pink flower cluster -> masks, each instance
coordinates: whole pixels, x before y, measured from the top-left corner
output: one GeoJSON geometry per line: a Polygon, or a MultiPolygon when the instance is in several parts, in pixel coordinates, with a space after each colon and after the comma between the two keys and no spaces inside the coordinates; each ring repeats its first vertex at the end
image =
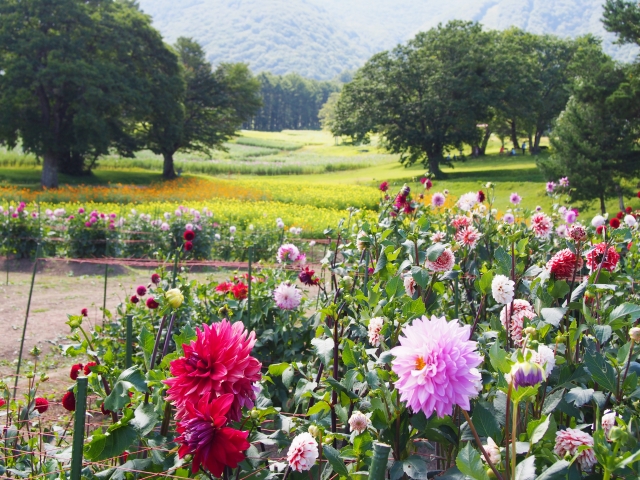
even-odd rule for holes
{"type": "Polygon", "coordinates": [[[533,319],[536,315],[531,305],[528,301],[520,299],[516,299],[512,302],[504,306],[500,313],[500,319],[503,326],[506,330],[508,315],[510,312],[510,318],[509,333],[511,338],[516,345],[521,345],[523,338],[522,334],[524,326],[524,319],[533,319]]]}

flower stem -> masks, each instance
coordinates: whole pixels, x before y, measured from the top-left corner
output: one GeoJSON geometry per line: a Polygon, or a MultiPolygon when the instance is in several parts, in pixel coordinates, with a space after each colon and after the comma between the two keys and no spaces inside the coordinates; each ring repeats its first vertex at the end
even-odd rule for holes
{"type": "Polygon", "coordinates": [[[471,430],[477,445],[481,451],[485,460],[496,476],[498,480],[502,480],[502,477],[494,465],[491,461],[481,441],[473,423],[469,416],[467,411],[461,408],[461,410],[471,430]]]}
{"type": "Polygon", "coordinates": [[[512,431],[511,445],[512,451],[511,461],[511,465],[512,479],[516,478],[515,472],[516,470],[516,448],[517,432],[518,410],[518,405],[514,403],[513,408],[512,431]]]}

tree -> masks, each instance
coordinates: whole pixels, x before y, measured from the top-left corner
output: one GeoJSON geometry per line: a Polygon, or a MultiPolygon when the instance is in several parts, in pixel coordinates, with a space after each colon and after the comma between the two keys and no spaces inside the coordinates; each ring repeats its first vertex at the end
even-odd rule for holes
{"type": "Polygon", "coordinates": [[[640,171],[640,153],[637,149],[637,143],[639,122],[637,118],[629,118],[621,112],[615,97],[615,93],[628,74],[628,67],[620,67],[601,51],[592,50],[583,60],[591,67],[577,78],[572,90],[573,94],[564,111],[557,120],[552,131],[551,142],[555,154],[549,159],[540,161],[539,166],[549,179],[568,176],[572,186],[572,199],[586,201],[599,198],[601,211],[606,212],[606,198],[619,197],[621,208],[624,209],[622,180],[640,171]]]}
{"type": "Polygon", "coordinates": [[[154,72],[156,90],[153,96],[151,115],[141,124],[142,142],[156,154],[161,154],[164,160],[163,173],[164,178],[172,178],[176,176],[173,156],[179,151],[203,152],[210,155],[212,149],[223,149],[223,143],[233,136],[242,123],[253,116],[261,105],[258,93],[260,86],[245,64],[220,64],[214,72],[210,63],[206,60],[204,51],[198,43],[188,38],[179,38],[174,46],[182,69],[182,75],[175,75],[171,72],[154,72]]]}
{"type": "Polygon", "coordinates": [[[336,92],[331,93],[326,102],[319,111],[318,115],[322,128],[330,131],[335,120],[335,114],[336,106],[340,97],[340,93],[336,92]]]}
{"type": "Polygon", "coordinates": [[[43,159],[42,182],[43,187],[58,187],[58,171],[73,174],[87,173],[98,157],[114,148],[122,155],[131,157],[136,146],[131,129],[144,114],[150,99],[149,86],[140,72],[155,64],[156,55],[166,55],[166,49],[158,32],[152,28],[148,17],[140,12],[132,2],[118,2],[111,0],[4,0],[0,5],[0,59],[4,73],[0,79],[0,142],[13,148],[20,143],[23,149],[43,159]]]}
{"type": "Polygon", "coordinates": [[[353,81],[344,87],[337,107],[333,135],[347,135],[357,140],[366,140],[369,134],[375,132],[381,134],[387,150],[401,154],[401,161],[406,164],[421,162],[437,177],[441,176],[440,166],[445,160],[443,153],[454,148],[461,148],[463,143],[478,145],[480,133],[476,125],[489,119],[488,107],[492,102],[492,78],[489,62],[491,55],[491,36],[482,30],[480,25],[468,22],[455,21],[419,34],[405,45],[400,45],[393,50],[375,55],[356,74],[353,81]]]}

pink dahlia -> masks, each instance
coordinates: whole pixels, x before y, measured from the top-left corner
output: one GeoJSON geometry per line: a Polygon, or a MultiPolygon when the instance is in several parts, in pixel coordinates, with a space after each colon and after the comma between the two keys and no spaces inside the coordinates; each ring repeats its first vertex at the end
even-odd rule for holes
{"type": "Polygon", "coordinates": [[[517,299],[510,303],[504,306],[500,313],[500,319],[502,324],[505,329],[507,328],[507,312],[511,312],[510,321],[510,328],[509,333],[511,338],[517,346],[522,344],[522,334],[524,326],[524,318],[530,319],[534,318],[536,315],[531,305],[527,300],[517,299]]]}
{"type": "Polygon", "coordinates": [[[295,285],[291,285],[286,282],[282,282],[274,291],[273,295],[277,306],[284,310],[294,310],[301,304],[302,293],[295,285]]]}
{"type": "Polygon", "coordinates": [[[575,271],[576,272],[582,268],[583,262],[581,257],[577,257],[577,255],[569,249],[563,249],[555,254],[547,263],[545,268],[558,280],[563,279],[572,279],[575,271]]]}
{"type": "Polygon", "coordinates": [[[389,189],[389,183],[386,181],[385,181],[381,183],[379,187],[380,191],[385,192],[389,189]]]}
{"type": "Polygon", "coordinates": [[[469,247],[471,250],[475,247],[478,241],[482,236],[476,228],[472,226],[468,226],[463,228],[456,233],[455,238],[456,241],[460,247],[469,247]]]}
{"type": "Polygon", "coordinates": [[[438,231],[431,234],[430,238],[433,243],[442,243],[446,238],[446,233],[444,232],[438,231]]]}
{"type": "Polygon", "coordinates": [[[461,215],[456,215],[452,221],[451,223],[452,225],[456,230],[460,230],[461,228],[469,226],[470,222],[470,221],[469,217],[461,215]]]}
{"type": "Polygon", "coordinates": [[[249,432],[236,430],[225,426],[227,422],[227,416],[234,402],[234,396],[230,394],[225,394],[210,401],[208,393],[200,396],[197,404],[187,403],[185,407],[187,412],[186,418],[178,422],[177,430],[181,435],[175,441],[182,444],[178,451],[180,459],[189,454],[193,455],[192,466],[192,472],[196,473],[202,465],[215,477],[221,477],[225,467],[235,468],[246,458],[243,452],[251,446],[247,440],[249,432]]]}
{"type": "Polygon", "coordinates": [[[534,214],[531,218],[531,228],[537,238],[541,238],[545,239],[549,237],[552,231],[553,227],[553,223],[550,217],[543,213],[539,212],[534,214]]]}
{"type": "Polygon", "coordinates": [[[400,344],[390,351],[396,357],[392,362],[392,369],[399,377],[395,384],[401,395],[401,399],[415,412],[423,411],[427,418],[435,411],[440,418],[452,414],[454,404],[466,410],[470,408],[469,398],[477,396],[481,382],[481,376],[477,368],[482,362],[482,357],[476,352],[476,342],[469,340],[471,331],[469,325],[461,326],[457,320],[449,322],[443,317],[439,318],[433,316],[429,319],[424,316],[403,328],[403,335],[399,339],[400,344]]]}
{"type": "Polygon", "coordinates": [[[318,457],[318,444],[310,433],[304,432],[294,438],[289,448],[287,456],[287,461],[292,469],[299,472],[310,470],[314,465],[318,457]]]}
{"type": "Polygon", "coordinates": [[[607,247],[607,243],[603,242],[596,246],[586,254],[587,266],[593,271],[597,270],[602,262],[602,269],[612,272],[616,267],[620,258],[620,256],[614,247],[607,247]]]}
{"type": "Polygon", "coordinates": [[[368,336],[370,344],[375,347],[379,347],[381,342],[381,336],[380,334],[384,324],[384,317],[375,317],[370,319],[368,327],[368,336]]]}
{"type": "Polygon", "coordinates": [[[355,432],[357,436],[361,434],[367,430],[369,424],[369,420],[366,415],[359,411],[355,411],[351,416],[348,421],[351,431],[355,432]]]}
{"type": "Polygon", "coordinates": [[[282,263],[288,260],[292,261],[296,261],[300,255],[299,249],[295,245],[291,244],[284,244],[278,249],[277,256],[278,263],[282,263]]]}
{"type": "Polygon", "coordinates": [[[437,208],[443,206],[445,202],[445,197],[442,193],[438,192],[437,192],[433,194],[431,201],[432,205],[437,208]]]}
{"type": "Polygon", "coordinates": [[[434,262],[427,260],[425,264],[428,269],[433,272],[446,272],[451,271],[455,263],[455,257],[453,252],[450,248],[446,248],[434,262]]]}
{"type": "Polygon", "coordinates": [[[522,198],[515,192],[510,195],[510,201],[513,205],[517,205],[521,202],[522,198]]]}
{"type": "Polygon", "coordinates": [[[569,228],[568,234],[570,238],[577,242],[581,242],[587,239],[587,233],[585,228],[581,225],[574,225],[569,228]]]}
{"type": "Polygon", "coordinates": [[[403,282],[406,294],[410,297],[413,297],[416,291],[417,284],[410,273],[403,277],[403,282]]]}
{"type": "Polygon", "coordinates": [[[196,329],[197,338],[188,345],[183,345],[184,356],[172,361],[169,368],[173,377],[164,381],[169,387],[166,398],[179,408],[178,416],[182,417],[186,413],[184,409],[187,404],[197,404],[202,396],[210,394],[213,399],[228,393],[235,395],[228,417],[235,422],[241,419],[241,407],[253,408],[255,397],[255,390],[253,384],[261,379],[261,363],[250,354],[256,340],[254,331],[248,334],[241,322],[231,323],[225,319],[221,322],[202,326],[202,330],[196,329]]]}
{"type": "Polygon", "coordinates": [[[577,461],[583,471],[589,471],[597,462],[593,448],[594,441],[592,436],[580,430],[568,428],[568,429],[558,431],[556,434],[556,443],[554,449],[555,453],[560,457],[564,457],[567,453],[573,457],[578,451],[579,447],[584,446],[591,447],[581,451],[578,455],[577,461]]]}

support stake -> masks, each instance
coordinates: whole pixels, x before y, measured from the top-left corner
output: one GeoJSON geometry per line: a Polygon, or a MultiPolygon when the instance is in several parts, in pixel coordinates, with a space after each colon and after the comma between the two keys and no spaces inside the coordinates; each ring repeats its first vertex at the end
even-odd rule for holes
{"type": "Polygon", "coordinates": [[[384,480],[386,477],[386,469],[388,461],[388,456],[391,449],[389,445],[377,442],[374,442],[373,447],[373,457],[370,470],[369,479],[372,480],[384,480]]]}
{"type": "Polygon", "coordinates": [[[72,449],[71,472],[71,480],[80,480],[83,460],[83,450],[85,427],[86,405],[87,387],[88,381],[87,377],[79,377],[77,380],[76,407],[74,421],[74,428],[72,449]]]}

